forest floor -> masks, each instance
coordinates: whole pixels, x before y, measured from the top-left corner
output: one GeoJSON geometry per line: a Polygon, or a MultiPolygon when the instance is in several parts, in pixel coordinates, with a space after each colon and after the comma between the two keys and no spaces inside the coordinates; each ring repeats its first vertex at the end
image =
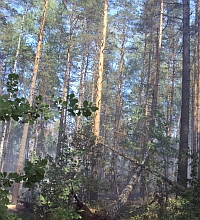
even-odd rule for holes
{"type": "MultiPolygon", "coordinates": [[[[34,220],[32,219],[40,220],[45,219],[38,216],[36,217],[33,213],[31,214],[28,209],[26,209],[22,204],[18,204],[16,205],[8,205],[8,210],[6,210],[10,213],[14,213],[23,220],[34,220]]],[[[106,214],[106,210],[104,209],[93,209],[89,208],[85,205],[83,206],[84,212],[81,212],[82,220],[101,220],[105,219],[106,214]]],[[[136,205],[135,202],[129,201],[125,207],[123,208],[119,219],[122,220],[126,220],[133,219],[130,217],[134,216],[135,208],[137,209],[135,205],[136,205]]],[[[50,218],[48,217],[44,218],[48,220],[50,218]]],[[[140,206],[142,204],[136,204],[140,206]]]]}

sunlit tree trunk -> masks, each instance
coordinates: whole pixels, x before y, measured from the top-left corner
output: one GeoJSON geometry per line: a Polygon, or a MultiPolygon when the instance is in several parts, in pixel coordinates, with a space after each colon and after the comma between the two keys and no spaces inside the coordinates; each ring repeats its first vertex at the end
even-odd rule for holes
{"type": "Polygon", "coordinates": [[[95,103],[95,85],[97,73],[97,67],[98,53],[98,47],[96,43],[96,48],[95,52],[94,61],[93,73],[92,78],[92,86],[91,97],[92,103],[95,103]]]}
{"type": "MultiPolygon", "coordinates": [[[[42,44],[42,40],[44,28],[45,21],[47,8],[48,4],[48,0],[44,0],[44,5],[42,18],[40,26],[40,31],[38,37],[38,42],[36,50],[36,54],[34,63],[34,67],[33,72],[31,85],[29,99],[29,103],[32,107],[34,94],[36,81],[37,76],[39,63],[40,57],[41,48],[42,44]]],[[[29,123],[25,123],[24,125],[22,137],[21,141],[20,148],[19,156],[17,166],[17,170],[16,170],[18,174],[21,174],[22,172],[24,161],[24,157],[26,142],[28,133],[29,123]]],[[[17,203],[17,200],[20,183],[15,183],[14,185],[12,199],[12,203],[15,204],[17,203]]]]}
{"type": "MultiPolygon", "coordinates": [[[[94,115],[94,129],[93,131],[96,138],[95,143],[96,148],[98,143],[98,138],[100,134],[100,116],[101,112],[102,94],[103,72],[104,64],[104,52],[106,41],[107,24],[108,8],[108,0],[104,0],[104,7],[103,26],[102,37],[101,41],[100,50],[99,60],[98,67],[97,84],[96,91],[96,105],[98,108],[94,115]]],[[[95,158],[92,169],[92,173],[93,183],[97,184],[98,174],[98,162],[95,158]]],[[[96,190],[92,190],[90,194],[91,195],[90,198],[92,202],[96,201],[98,198],[98,191],[96,190]]],[[[96,153],[93,154],[95,154],[94,157],[96,157],[96,153]]],[[[94,188],[98,188],[97,186],[94,188]]]]}
{"type": "Polygon", "coordinates": [[[3,156],[4,142],[6,134],[7,122],[8,121],[6,121],[2,123],[2,129],[0,143],[0,161],[2,164],[3,158],[3,156]]]}
{"type": "Polygon", "coordinates": [[[163,0],[161,0],[160,7],[160,18],[158,34],[157,39],[156,56],[156,71],[154,79],[153,93],[151,109],[151,124],[153,125],[155,120],[156,110],[158,94],[158,87],[160,72],[160,57],[162,42],[162,33],[163,15],[163,11],[164,5],[163,0]]]}
{"type": "MultiPolygon", "coordinates": [[[[83,52],[81,66],[80,80],[79,85],[79,93],[78,104],[78,108],[80,108],[82,103],[83,97],[83,79],[85,67],[85,54],[84,50],[85,52],[85,47],[83,47],[83,52]]],[[[76,121],[76,130],[77,132],[80,128],[81,120],[81,116],[77,116],[76,121]]]]}
{"type": "Polygon", "coordinates": [[[181,117],[180,138],[179,152],[178,171],[178,175],[177,180],[178,184],[187,187],[187,178],[188,156],[188,145],[189,123],[189,109],[190,87],[190,28],[189,24],[190,14],[190,1],[188,0],[184,0],[182,1],[183,7],[183,52],[182,57],[183,55],[182,66],[182,98],[181,113],[181,117]]]}
{"type": "Polygon", "coordinates": [[[104,3],[104,9],[103,26],[103,30],[101,43],[100,48],[100,53],[98,67],[98,76],[97,80],[96,97],[96,105],[98,108],[99,109],[95,112],[94,119],[94,134],[97,138],[100,134],[100,115],[101,111],[102,95],[102,88],[103,76],[104,58],[104,52],[106,41],[107,24],[108,8],[108,0],[105,0],[104,3]]]}

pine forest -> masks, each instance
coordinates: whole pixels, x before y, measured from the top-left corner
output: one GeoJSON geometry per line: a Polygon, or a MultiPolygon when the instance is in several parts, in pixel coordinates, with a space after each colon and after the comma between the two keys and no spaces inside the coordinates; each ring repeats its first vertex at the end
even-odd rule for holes
{"type": "Polygon", "coordinates": [[[200,220],[200,0],[27,0],[0,0],[0,220],[71,220],[75,219],[92,220],[112,220],[116,219],[129,220],[200,220]]]}

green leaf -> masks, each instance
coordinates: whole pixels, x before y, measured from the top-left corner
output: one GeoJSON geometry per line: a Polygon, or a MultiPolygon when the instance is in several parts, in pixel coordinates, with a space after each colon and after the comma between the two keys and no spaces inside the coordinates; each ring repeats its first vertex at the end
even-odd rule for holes
{"type": "Polygon", "coordinates": [[[9,204],[9,199],[7,198],[2,198],[1,201],[1,203],[5,205],[9,204]]]}
{"type": "Polygon", "coordinates": [[[70,102],[69,106],[71,107],[75,107],[78,102],[78,99],[71,99],[70,102]]]}
{"type": "Polygon", "coordinates": [[[86,99],[83,103],[83,105],[85,108],[88,107],[88,101],[86,99]]]}
{"type": "Polygon", "coordinates": [[[25,182],[25,187],[30,188],[31,188],[33,184],[30,182],[25,182]]]}
{"type": "Polygon", "coordinates": [[[91,109],[92,112],[94,112],[98,110],[98,107],[94,106],[92,106],[91,109]]]}
{"type": "Polygon", "coordinates": [[[91,112],[88,108],[85,112],[84,110],[82,114],[83,114],[83,116],[87,117],[91,116],[92,113],[91,112]]]}

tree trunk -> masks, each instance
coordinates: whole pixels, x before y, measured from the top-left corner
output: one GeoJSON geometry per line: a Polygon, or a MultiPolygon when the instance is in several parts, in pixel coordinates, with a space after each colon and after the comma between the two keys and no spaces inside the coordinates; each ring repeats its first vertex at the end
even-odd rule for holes
{"type": "Polygon", "coordinates": [[[160,20],[158,34],[157,39],[156,56],[156,71],[154,79],[153,95],[152,99],[151,112],[151,123],[153,126],[155,119],[157,103],[158,91],[158,87],[160,72],[160,57],[162,42],[162,33],[163,15],[163,11],[164,5],[163,0],[161,0],[160,7],[160,20]]]}
{"type": "MultiPolygon", "coordinates": [[[[113,144],[115,149],[117,148],[119,140],[119,126],[121,110],[121,89],[123,78],[123,67],[124,63],[125,47],[125,42],[126,28],[125,25],[122,31],[122,35],[121,54],[120,61],[119,70],[118,87],[116,100],[116,104],[115,121],[114,137],[113,144]]],[[[111,168],[112,172],[111,179],[111,189],[115,189],[116,187],[116,173],[117,159],[116,154],[113,154],[111,162],[111,168]]],[[[125,19],[124,17],[124,21],[125,23],[125,19]]]]}
{"type": "Polygon", "coordinates": [[[0,142],[0,162],[2,165],[3,158],[4,144],[5,137],[6,135],[7,121],[6,121],[2,123],[2,132],[0,142]]]}
{"type": "MultiPolygon", "coordinates": [[[[42,18],[40,26],[40,31],[38,37],[38,42],[36,51],[36,55],[35,57],[33,73],[31,85],[29,99],[29,103],[32,107],[34,94],[36,81],[37,76],[39,63],[40,57],[41,48],[42,44],[42,40],[44,28],[45,21],[47,8],[48,4],[48,0],[44,0],[44,5],[42,18]]],[[[18,159],[17,168],[17,173],[19,174],[23,173],[22,172],[24,161],[24,157],[26,142],[28,133],[29,123],[25,123],[24,125],[22,137],[20,146],[20,150],[18,159]]],[[[15,183],[14,185],[12,199],[12,203],[15,204],[17,203],[17,200],[20,183],[15,183]]]]}
{"type": "Polygon", "coordinates": [[[92,79],[92,86],[91,97],[92,103],[95,103],[95,86],[97,74],[97,67],[98,53],[98,46],[96,42],[96,46],[94,59],[93,63],[94,62],[93,72],[92,79]]]}
{"type": "MultiPolygon", "coordinates": [[[[197,98],[199,86],[198,79],[198,43],[194,48],[193,66],[194,72],[193,70],[192,85],[193,83],[192,90],[192,117],[191,115],[192,121],[192,151],[193,153],[197,153],[197,130],[198,112],[197,110],[198,106],[198,100],[197,98]]],[[[198,0],[196,2],[195,25],[197,28],[198,26],[198,0]]],[[[195,34],[195,42],[198,42],[198,30],[195,34]]]]}
{"type": "MultiPolygon", "coordinates": [[[[198,117],[198,123],[197,128],[198,126],[197,137],[197,150],[199,153],[200,149],[200,1],[198,0],[197,1],[197,6],[196,4],[197,10],[197,14],[198,30],[198,44],[197,48],[198,47],[197,51],[198,55],[198,93],[197,91],[198,95],[197,99],[198,105],[197,103],[198,107],[198,113],[197,111],[198,117]]],[[[198,174],[200,177],[200,166],[198,169],[198,174]]],[[[200,152],[198,155],[199,161],[200,163],[200,152]]]]}
{"type": "MultiPolygon", "coordinates": [[[[85,47],[83,47],[83,53],[82,57],[81,70],[80,76],[79,89],[79,93],[78,104],[78,108],[80,108],[82,103],[83,97],[83,79],[85,64],[84,65],[85,59],[85,47]]],[[[76,133],[80,128],[81,120],[81,116],[77,116],[76,121],[76,133]]]]}
{"type": "MultiPolygon", "coordinates": [[[[74,23],[75,19],[73,19],[73,7],[72,10],[72,14],[70,18],[70,31],[68,39],[67,57],[66,61],[66,65],[64,83],[62,98],[62,101],[66,101],[66,98],[69,92],[69,88],[70,78],[69,74],[70,62],[71,50],[71,46],[73,30],[73,21],[74,23]]],[[[63,134],[65,133],[66,123],[66,110],[67,106],[62,106],[60,120],[59,129],[57,146],[56,157],[56,161],[60,160],[59,159],[59,156],[61,149],[63,134]]]]}
{"type": "Polygon", "coordinates": [[[173,37],[173,53],[172,57],[173,55],[172,64],[172,72],[171,87],[171,95],[170,95],[171,97],[170,102],[169,117],[170,126],[169,129],[169,133],[168,133],[171,137],[172,133],[172,129],[173,115],[174,98],[174,88],[175,84],[174,86],[175,82],[175,40],[173,37]]]}
{"type": "Polygon", "coordinates": [[[184,0],[182,1],[183,5],[183,47],[182,74],[182,97],[181,114],[181,118],[180,137],[179,154],[178,169],[178,173],[177,182],[184,187],[187,187],[187,178],[188,156],[188,145],[189,123],[189,109],[190,87],[190,28],[189,24],[190,14],[190,1],[188,0],[184,0]]]}
{"type": "Polygon", "coordinates": [[[143,62],[141,76],[140,90],[139,93],[139,108],[143,107],[142,106],[142,97],[144,85],[145,72],[146,62],[146,56],[147,50],[146,52],[147,48],[147,35],[145,31],[145,38],[144,49],[143,62]]]}
{"type": "MultiPolygon", "coordinates": [[[[108,0],[104,0],[104,7],[103,26],[102,36],[100,48],[100,53],[99,57],[97,82],[96,95],[96,105],[98,108],[94,115],[94,135],[96,136],[95,145],[95,147],[98,143],[98,138],[100,134],[100,115],[101,111],[102,95],[103,72],[104,64],[104,52],[106,41],[107,24],[108,8],[108,0]]],[[[98,162],[96,153],[94,153],[94,155],[95,159],[93,160],[94,162],[92,169],[92,175],[93,183],[97,184],[98,182],[98,162]]],[[[90,197],[90,198],[92,202],[97,201],[98,197],[98,191],[96,190],[91,190],[90,197]]],[[[94,187],[98,189],[98,186],[94,187]]]]}
{"type": "MultiPolygon", "coordinates": [[[[9,124],[6,123],[6,125],[4,129],[5,129],[4,134],[6,130],[7,129],[7,134],[6,139],[5,146],[3,150],[2,141],[1,144],[0,150],[2,148],[1,166],[1,172],[3,172],[4,162],[6,151],[8,147],[9,138],[10,136],[10,132],[12,125],[12,118],[10,118],[9,124]],[[8,129],[7,126],[7,124],[9,126],[8,129]]],[[[21,44],[21,40],[23,32],[25,18],[26,12],[26,8],[25,8],[22,18],[21,26],[20,30],[20,34],[18,40],[17,48],[16,52],[15,59],[13,67],[12,73],[16,73],[17,64],[20,48],[21,44]]],[[[10,99],[12,94],[10,92],[10,99]]],[[[4,137],[5,139],[5,136],[4,137]]]]}
{"type": "MultiPolygon", "coordinates": [[[[111,219],[115,219],[119,213],[122,207],[124,206],[133,190],[135,187],[138,181],[138,177],[139,178],[142,171],[142,166],[138,166],[134,172],[134,173],[129,181],[127,185],[122,192],[118,198],[117,202],[113,205],[108,214],[108,215],[111,219]]],[[[148,160],[148,155],[146,155],[144,160],[142,164],[145,164],[148,160]]]]}
{"type": "Polygon", "coordinates": [[[102,38],[100,48],[100,53],[98,67],[98,76],[97,83],[96,100],[96,105],[98,108],[99,109],[95,112],[94,119],[94,134],[97,138],[100,134],[100,115],[101,111],[102,95],[102,87],[103,77],[104,59],[104,52],[106,41],[107,24],[108,6],[108,0],[104,0],[104,12],[103,23],[103,27],[102,38]]]}

